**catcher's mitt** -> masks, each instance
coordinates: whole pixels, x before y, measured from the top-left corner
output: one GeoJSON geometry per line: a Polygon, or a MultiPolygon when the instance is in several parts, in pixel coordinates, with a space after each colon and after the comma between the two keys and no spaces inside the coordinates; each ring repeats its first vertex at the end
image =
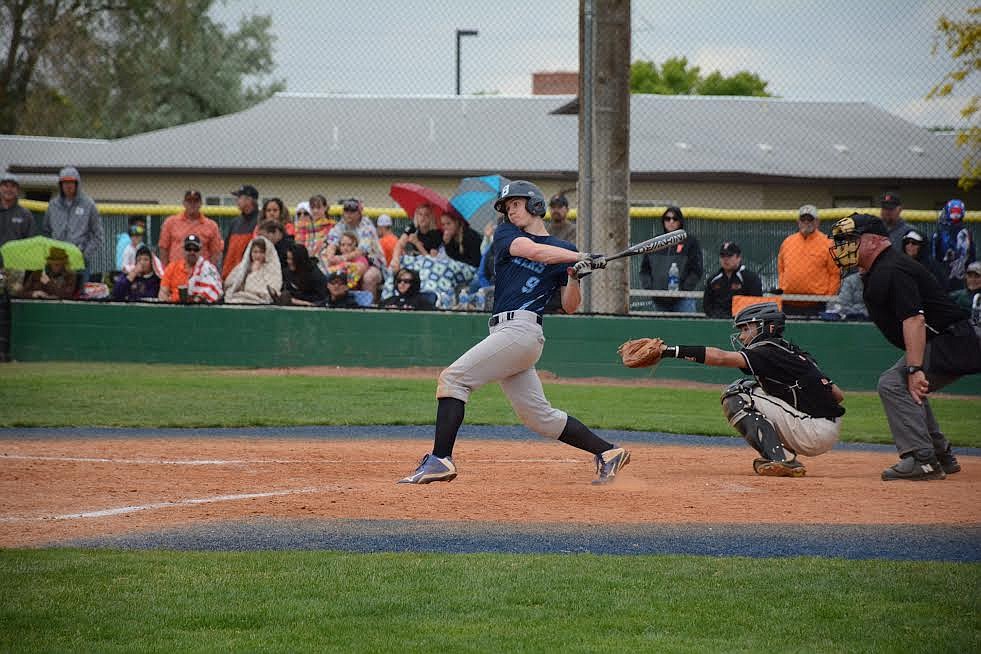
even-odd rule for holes
{"type": "Polygon", "coordinates": [[[661,338],[642,338],[628,341],[619,346],[618,351],[624,365],[630,368],[635,368],[653,366],[660,362],[664,343],[661,338]]]}

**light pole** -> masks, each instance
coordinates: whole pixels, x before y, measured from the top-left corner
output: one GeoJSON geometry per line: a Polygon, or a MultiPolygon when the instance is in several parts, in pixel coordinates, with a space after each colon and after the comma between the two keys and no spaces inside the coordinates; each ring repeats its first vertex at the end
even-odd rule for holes
{"type": "Polygon", "coordinates": [[[458,30],[456,32],[456,95],[461,95],[461,38],[465,36],[478,36],[478,30],[458,30]]]}

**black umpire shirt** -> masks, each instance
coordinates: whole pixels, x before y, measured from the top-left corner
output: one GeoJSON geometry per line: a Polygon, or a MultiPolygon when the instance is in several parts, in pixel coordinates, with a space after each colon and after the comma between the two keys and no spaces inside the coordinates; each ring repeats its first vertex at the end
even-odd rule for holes
{"type": "Polygon", "coordinates": [[[901,350],[905,350],[902,324],[904,320],[922,313],[926,320],[928,340],[953,324],[968,318],[969,314],[954,303],[946,294],[935,277],[916,260],[890,247],[883,251],[873,263],[869,271],[862,276],[864,291],[863,295],[870,318],[889,342],[901,350]]]}
{"type": "Polygon", "coordinates": [[[749,365],[741,371],[755,376],[766,393],[782,400],[797,409],[817,418],[835,418],[845,414],[845,409],[833,399],[831,379],[820,370],[811,356],[784,339],[765,339],[751,344],[740,351],[749,365]]]}

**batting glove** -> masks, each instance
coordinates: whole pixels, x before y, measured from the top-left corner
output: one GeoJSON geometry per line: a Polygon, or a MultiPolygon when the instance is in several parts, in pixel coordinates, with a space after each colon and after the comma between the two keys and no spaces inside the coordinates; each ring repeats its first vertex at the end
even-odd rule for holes
{"type": "Polygon", "coordinates": [[[578,262],[569,269],[569,273],[574,279],[578,280],[592,273],[593,269],[589,260],[583,260],[578,262]]]}

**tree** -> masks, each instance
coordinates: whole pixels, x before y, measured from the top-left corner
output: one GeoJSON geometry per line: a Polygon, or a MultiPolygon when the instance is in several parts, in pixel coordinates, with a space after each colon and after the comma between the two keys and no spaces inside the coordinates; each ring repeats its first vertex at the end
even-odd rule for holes
{"type": "Polygon", "coordinates": [[[640,60],[631,63],[630,92],[669,95],[730,95],[767,97],[772,95],[765,90],[768,83],[755,74],[745,71],[741,71],[730,77],[725,77],[718,70],[702,78],[700,67],[690,67],[686,57],[673,57],[666,60],[659,69],[656,63],[640,60]]]}
{"type": "Polygon", "coordinates": [[[247,108],[284,87],[281,81],[262,82],[273,71],[271,21],[268,16],[251,16],[242,20],[235,31],[227,31],[208,16],[213,0],[1,0],[0,5],[0,34],[3,38],[5,58],[0,66],[0,132],[10,133],[113,138],[222,115],[247,108]]]}
{"type": "MultiPolygon", "coordinates": [[[[981,68],[981,19],[981,6],[967,9],[968,17],[965,21],[954,21],[942,15],[938,21],[937,41],[932,51],[936,54],[941,38],[955,63],[956,68],[945,76],[927,95],[927,99],[950,96],[956,87],[981,68]]],[[[958,130],[956,141],[957,145],[967,149],[962,172],[958,185],[965,190],[969,190],[981,180],[981,129],[971,120],[981,107],[978,95],[973,95],[960,113],[971,125],[964,129],[958,130]]]]}

